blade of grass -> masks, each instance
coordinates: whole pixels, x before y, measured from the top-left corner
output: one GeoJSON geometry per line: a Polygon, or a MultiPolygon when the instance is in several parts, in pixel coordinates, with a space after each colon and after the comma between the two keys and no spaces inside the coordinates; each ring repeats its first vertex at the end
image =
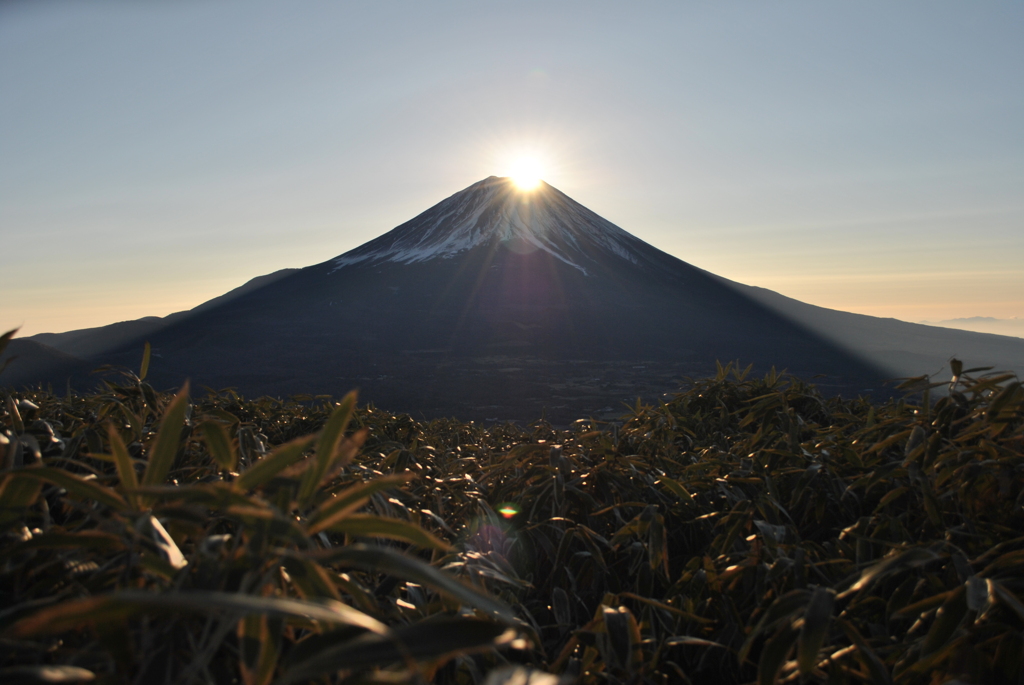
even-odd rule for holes
{"type": "Polygon", "coordinates": [[[353,391],[347,394],[331,414],[320,434],[316,448],[316,458],[313,466],[304,473],[297,500],[300,506],[306,506],[316,490],[325,474],[332,470],[333,463],[338,453],[338,448],[354,412],[357,394],[353,391]]]}
{"type": "Polygon", "coordinates": [[[829,623],[832,616],[834,601],[834,595],[829,588],[819,586],[813,592],[804,611],[803,624],[799,630],[797,657],[799,672],[803,678],[812,672],[817,663],[818,653],[827,636],[829,623]]]}
{"type": "Polygon", "coordinates": [[[363,635],[339,644],[328,646],[320,651],[307,656],[282,676],[279,685],[306,682],[342,669],[361,669],[414,659],[419,660],[433,660],[448,654],[489,647],[506,633],[505,626],[488,621],[461,617],[439,617],[396,628],[391,636],[363,635]]]}
{"type": "Polygon", "coordinates": [[[302,436],[277,447],[264,457],[260,459],[247,469],[234,481],[236,486],[243,491],[252,489],[261,486],[285,469],[300,460],[308,446],[312,443],[314,436],[302,436]]]}
{"type": "Polygon", "coordinates": [[[350,487],[344,490],[335,497],[324,501],[309,517],[308,528],[309,534],[313,535],[334,525],[360,507],[376,492],[404,485],[412,478],[412,474],[398,474],[380,477],[366,483],[361,483],[350,487]]]}
{"type": "Polygon", "coordinates": [[[432,587],[439,592],[463,603],[499,617],[506,621],[514,621],[514,615],[509,607],[420,560],[383,547],[372,547],[361,544],[356,544],[338,548],[309,553],[310,558],[321,563],[333,563],[346,565],[367,571],[386,573],[432,587]]]}
{"type": "Polygon", "coordinates": [[[363,514],[353,514],[342,519],[327,529],[334,532],[366,537],[381,537],[408,543],[424,548],[445,551],[451,549],[449,544],[437,538],[427,531],[414,524],[392,518],[363,514]]]}
{"type": "Polygon", "coordinates": [[[145,486],[162,485],[172,466],[178,451],[181,433],[189,400],[189,385],[187,381],[164,412],[160,425],[159,431],[150,449],[149,460],[141,484],[145,486]]]}
{"type": "Polygon", "coordinates": [[[51,483],[65,489],[69,495],[89,501],[96,501],[119,511],[125,510],[127,505],[124,499],[114,490],[98,483],[94,480],[87,480],[60,468],[43,466],[25,468],[12,473],[11,477],[21,479],[33,479],[51,483]]]}
{"type": "Polygon", "coordinates": [[[204,442],[215,462],[223,469],[230,472],[235,470],[237,463],[237,453],[226,429],[219,421],[207,420],[200,425],[204,442]]]}
{"type": "Polygon", "coordinates": [[[387,634],[389,628],[372,617],[337,601],[323,600],[316,602],[274,597],[265,597],[213,591],[186,591],[158,593],[135,590],[126,590],[117,593],[70,601],[49,607],[18,621],[4,632],[21,638],[49,634],[56,634],[90,623],[123,618],[136,613],[156,610],[166,612],[210,613],[227,612],[241,615],[260,614],[315,621],[333,625],[352,625],[377,634],[387,634]]]}
{"type": "Polygon", "coordinates": [[[138,488],[139,484],[133,461],[119,433],[113,425],[108,424],[108,437],[112,454],[121,484],[121,489],[131,507],[135,509],[139,508],[138,496],[131,492],[138,488]]]}
{"type": "Polygon", "coordinates": [[[144,347],[143,355],[138,376],[139,382],[144,381],[148,373],[151,356],[151,347],[150,342],[146,341],[144,347]]]}

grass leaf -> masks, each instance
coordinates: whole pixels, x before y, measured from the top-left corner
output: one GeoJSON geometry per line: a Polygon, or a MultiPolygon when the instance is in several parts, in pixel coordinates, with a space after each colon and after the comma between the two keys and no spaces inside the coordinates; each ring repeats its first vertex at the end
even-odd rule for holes
{"type": "Polygon", "coordinates": [[[20,479],[29,479],[52,483],[65,489],[68,494],[78,499],[97,502],[112,508],[117,511],[124,511],[127,507],[126,501],[115,491],[93,480],[86,479],[59,468],[43,466],[44,467],[30,467],[11,472],[10,477],[20,479]]]}
{"type": "Polygon", "coordinates": [[[332,498],[325,500],[309,517],[308,532],[312,535],[329,528],[343,519],[365,503],[374,493],[404,485],[410,481],[412,474],[400,474],[380,477],[365,483],[361,483],[347,488],[332,498]]]}
{"type": "Polygon", "coordinates": [[[285,672],[278,685],[306,682],[343,669],[362,669],[415,659],[419,660],[436,659],[445,655],[491,646],[506,633],[506,627],[493,622],[463,617],[439,617],[396,628],[390,636],[362,635],[304,656],[304,660],[285,672]]]}
{"type": "Polygon", "coordinates": [[[143,355],[138,376],[139,382],[144,381],[148,373],[151,357],[151,344],[146,340],[144,347],[143,355]]]}
{"type": "Polygon", "coordinates": [[[828,588],[818,586],[813,592],[804,611],[803,624],[799,630],[797,657],[799,671],[802,677],[810,674],[817,663],[819,651],[826,640],[829,623],[832,616],[834,601],[834,593],[828,588]]]}
{"type": "Polygon", "coordinates": [[[317,441],[315,462],[313,466],[304,473],[297,500],[301,506],[305,506],[309,501],[326,473],[331,471],[338,453],[338,448],[344,436],[344,432],[350,421],[355,410],[356,394],[354,391],[347,394],[331,414],[323,428],[317,441]]]}
{"type": "Polygon", "coordinates": [[[147,486],[159,485],[163,484],[173,464],[179,448],[181,433],[189,400],[189,385],[187,381],[163,413],[158,434],[150,447],[148,463],[141,484],[147,486]]]}
{"type": "Polygon", "coordinates": [[[300,460],[308,446],[313,442],[313,436],[304,436],[293,440],[277,447],[268,454],[258,460],[236,478],[234,483],[240,490],[245,491],[261,486],[285,469],[300,460]]]}
{"type": "Polygon", "coordinates": [[[237,453],[226,428],[219,421],[208,420],[199,425],[203,438],[213,460],[225,471],[234,471],[237,466],[237,453]]]}
{"type": "Polygon", "coordinates": [[[273,597],[262,597],[242,594],[212,591],[185,591],[158,593],[135,590],[125,590],[117,593],[66,602],[49,607],[18,621],[5,632],[13,636],[23,638],[41,635],[55,635],[83,625],[124,618],[140,612],[185,613],[211,614],[224,612],[241,616],[253,614],[320,622],[330,625],[352,625],[377,634],[387,634],[387,627],[375,619],[353,608],[333,600],[310,601],[273,597]]]}
{"type": "Polygon", "coordinates": [[[112,454],[121,484],[122,492],[124,492],[129,504],[134,508],[138,508],[137,496],[128,493],[137,489],[139,485],[134,465],[127,448],[119,433],[111,423],[108,427],[108,438],[112,454]]]}
{"type": "Polygon", "coordinates": [[[431,587],[441,593],[472,607],[507,621],[511,621],[515,618],[509,607],[477,590],[466,585],[449,575],[419,560],[386,548],[355,544],[336,549],[326,550],[309,554],[310,558],[321,563],[337,563],[372,572],[382,572],[431,587]]]}
{"type": "Polygon", "coordinates": [[[427,531],[414,524],[392,518],[363,514],[354,514],[341,519],[327,529],[333,532],[365,537],[380,537],[409,543],[424,548],[445,551],[450,550],[450,545],[434,536],[427,531]]]}

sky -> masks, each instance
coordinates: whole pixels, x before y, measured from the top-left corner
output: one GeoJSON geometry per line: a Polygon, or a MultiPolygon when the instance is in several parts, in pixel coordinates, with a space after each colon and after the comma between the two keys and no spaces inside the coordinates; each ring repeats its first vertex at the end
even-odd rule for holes
{"type": "Polygon", "coordinates": [[[323,262],[378,236],[482,178],[506,174],[522,157],[534,158],[547,182],[641,239],[700,268],[824,307],[912,321],[1024,316],[1024,3],[926,1],[831,3],[791,0],[784,2],[291,2],[207,0],[93,1],[0,1],[0,330],[21,326],[20,335],[70,330],[188,309],[264,273],[323,262]]]}

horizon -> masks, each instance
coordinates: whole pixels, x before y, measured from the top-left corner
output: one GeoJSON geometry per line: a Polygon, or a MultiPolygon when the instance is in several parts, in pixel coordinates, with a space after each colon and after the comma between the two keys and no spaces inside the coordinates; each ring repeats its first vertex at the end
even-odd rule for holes
{"type": "Polygon", "coordinates": [[[1021,134],[1024,8],[1006,3],[966,9],[957,4],[755,7],[730,3],[632,9],[600,4],[582,17],[573,3],[498,8],[451,2],[429,8],[310,4],[300,16],[280,2],[134,5],[54,3],[6,3],[0,11],[0,91],[9,95],[0,112],[0,217],[6,248],[0,328],[22,327],[18,337],[92,327],[190,309],[263,274],[325,262],[389,231],[478,179],[506,174],[529,158],[531,173],[650,245],[711,273],[827,308],[920,323],[991,317],[1010,327],[1024,319],[1024,138],[1021,134]]]}

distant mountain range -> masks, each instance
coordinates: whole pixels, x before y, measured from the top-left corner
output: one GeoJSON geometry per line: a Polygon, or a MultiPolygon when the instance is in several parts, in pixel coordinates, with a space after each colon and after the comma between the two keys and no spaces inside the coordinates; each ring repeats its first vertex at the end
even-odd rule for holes
{"type": "Polygon", "coordinates": [[[1005,319],[983,316],[948,319],[937,321],[920,321],[921,324],[1002,335],[1007,335],[1024,338],[1024,318],[1017,317],[1005,319]]]}
{"type": "Polygon", "coordinates": [[[621,403],[674,390],[685,377],[712,373],[716,359],[753,363],[760,374],[773,365],[813,379],[826,390],[846,393],[879,392],[885,378],[943,372],[950,357],[1024,373],[1024,340],[940,328],[828,310],[713,275],[650,246],[546,184],[531,192],[519,191],[507,178],[488,177],[378,238],[322,264],[269,274],[187,312],[60,334],[43,334],[13,341],[8,352],[19,356],[0,379],[6,385],[47,382],[61,389],[68,381],[81,390],[96,381],[88,372],[100,363],[137,367],[145,339],[153,343],[152,382],[174,387],[189,376],[194,386],[235,387],[245,394],[342,393],[359,386],[362,399],[422,417],[457,416],[462,419],[534,420],[542,414],[555,421],[620,413],[621,403]]]}

